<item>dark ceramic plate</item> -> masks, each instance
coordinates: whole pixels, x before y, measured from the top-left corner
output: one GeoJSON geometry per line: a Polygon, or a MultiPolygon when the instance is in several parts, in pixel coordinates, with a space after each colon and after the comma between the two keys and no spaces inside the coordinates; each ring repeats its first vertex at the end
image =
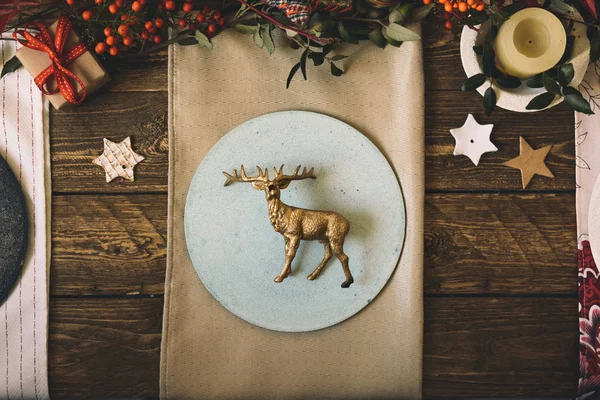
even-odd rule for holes
{"type": "Polygon", "coordinates": [[[23,194],[20,186],[15,176],[4,159],[0,155],[0,303],[3,303],[8,296],[19,275],[24,261],[27,244],[27,214],[23,194]]]}

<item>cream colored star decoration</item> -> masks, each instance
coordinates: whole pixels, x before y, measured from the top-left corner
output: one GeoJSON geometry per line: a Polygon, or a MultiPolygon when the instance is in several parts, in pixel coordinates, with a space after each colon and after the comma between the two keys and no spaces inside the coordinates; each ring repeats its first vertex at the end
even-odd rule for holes
{"type": "Polygon", "coordinates": [[[104,139],[104,153],[93,161],[93,163],[102,167],[106,173],[106,182],[109,182],[118,177],[122,177],[130,181],[134,181],[134,176],[133,167],[145,159],[144,157],[134,152],[131,147],[131,141],[130,137],[117,144],[105,138],[104,139]]]}
{"type": "Polygon", "coordinates": [[[470,158],[473,163],[477,166],[481,157],[484,153],[497,151],[499,149],[490,141],[490,136],[493,128],[493,124],[481,125],[477,123],[472,114],[469,114],[465,123],[462,127],[449,130],[456,141],[456,143],[453,155],[464,155],[470,158]]]}
{"type": "Polygon", "coordinates": [[[530,182],[534,175],[538,174],[547,177],[554,178],[553,173],[549,170],[544,161],[552,146],[550,145],[535,150],[527,143],[523,137],[520,137],[520,155],[517,157],[504,163],[504,165],[521,170],[522,180],[522,186],[524,190],[530,182]]]}

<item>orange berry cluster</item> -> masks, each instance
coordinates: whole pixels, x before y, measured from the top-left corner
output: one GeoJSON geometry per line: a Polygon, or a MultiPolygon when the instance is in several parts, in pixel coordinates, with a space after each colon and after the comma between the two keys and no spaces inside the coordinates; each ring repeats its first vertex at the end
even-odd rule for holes
{"type": "MultiPolygon", "coordinates": [[[[462,18],[455,12],[459,11],[461,13],[466,13],[470,10],[484,11],[485,7],[485,3],[481,0],[436,0],[441,4],[442,4],[445,11],[444,18],[446,21],[444,25],[447,29],[452,29],[453,25],[452,20],[452,15],[459,19],[462,18]]],[[[425,1],[429,1],[429,5],[432,0],[423,0],[425,1]]]]}
{"type": "MultiPolygon", "coordinates": [[[[102,30],[103,35],[101,39],[96,39],[97,44],[94,49],[97,54],[108,54],[115,56],[131,47],[149,42],[157,45],[163,42],[169,27],[178,27],[179,29],[200,30],[209,38],[213,37],[226,22],[220,10],[214,10],[206,6],[200,11],[193,11],[192,0],[186,0],[179,8],[174,0],[158,0],[158,4],[154,5],[155,9],[145,13],[146,0],[94,0],[96,6],[91,9],[82,10],[79,16],[84,22],[102,30]],[[145,18],[146,14],[153,15],[151,19],[145,18]]],[[[70,6],[74,6],[78,0],[65,0],[70,6]]]]}

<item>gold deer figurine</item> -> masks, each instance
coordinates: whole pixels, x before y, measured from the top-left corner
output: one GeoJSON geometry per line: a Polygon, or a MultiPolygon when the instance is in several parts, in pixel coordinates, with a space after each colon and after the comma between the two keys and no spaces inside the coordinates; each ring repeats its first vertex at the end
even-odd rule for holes
{"type": "Polygon", "coordinates": [[[228,186],[234,182],[250,182],[255,190],[265,190],[270,222],[276,231],[283,235],[285,242],[285,264],[280,274],[275,278],[275,282],[282,282],[291,272],[291,264],[296,254],[300,240],[318,240],[325,246],[325,256],[316,269],[308,276],[308,280],[314,280],[320,273],[334,253],[342,265],[346,280],[341,284],[341,288],[348,288],[354,281],[348,265],[348,257],[343,250],[343,245],[350,228],[350,224],[346,218],[336,212],[311,210],[293,207],[285,204],[280,200],[280,190],[288,187],[292,180],[316,179],[313,173],[314,167],[308,171],[305,166],[303,173],[299,174],[301,166],[297,167],[293,175],[283,175],[283,164],[278,172],[274,167],[275,178],[271,181],[268,168],[264,171],[258,166],[258,176],[248,177],[242,164],[240,176],[235,168],[233,175],[223,172],[227,179],[224,186],[228,186]]]}

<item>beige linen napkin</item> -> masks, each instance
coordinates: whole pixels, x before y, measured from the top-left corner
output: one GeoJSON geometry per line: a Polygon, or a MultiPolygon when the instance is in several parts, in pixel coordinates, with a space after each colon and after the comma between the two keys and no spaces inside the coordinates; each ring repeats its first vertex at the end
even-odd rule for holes
{"type": "Polygon", "coordinates": [[[169,102],[170,158],[168,255],[161,367],[161,398],[301,398],[328,397],[351,398],[421,398],[423,314],[422,295],[424,182],[424,99],[421,42],[406,43],[400,48],[379,49],[369,44],[348,47],[342,52],[350,56],[345,66],[346,74],[338,79],[330,75],[326,64],[317,68],[308,66],[309,82],[302,81],[300,71],[289,89],[284,89],[288,70],[299,60],[300,52],[280,46],[272,56],[254,46],[250,37],[227,31],[214,40],[214,49],[210,51],[193,46],[171,46],[169,65],[169,102]],[[191,178],[205,154],[226,133],[241,123],[263,114],[283,110],[304,110],[324,113],[349,123],[370,138],[391,162],[400,180],[407,207],[407,236],[400,262],[389,283],[371,304],[352,318],[331,328],[309,333],[281,333],[258,328],[236,317],[220,305],[203,286],[188,257],[184,235],[184,205],[191,178]]]}

